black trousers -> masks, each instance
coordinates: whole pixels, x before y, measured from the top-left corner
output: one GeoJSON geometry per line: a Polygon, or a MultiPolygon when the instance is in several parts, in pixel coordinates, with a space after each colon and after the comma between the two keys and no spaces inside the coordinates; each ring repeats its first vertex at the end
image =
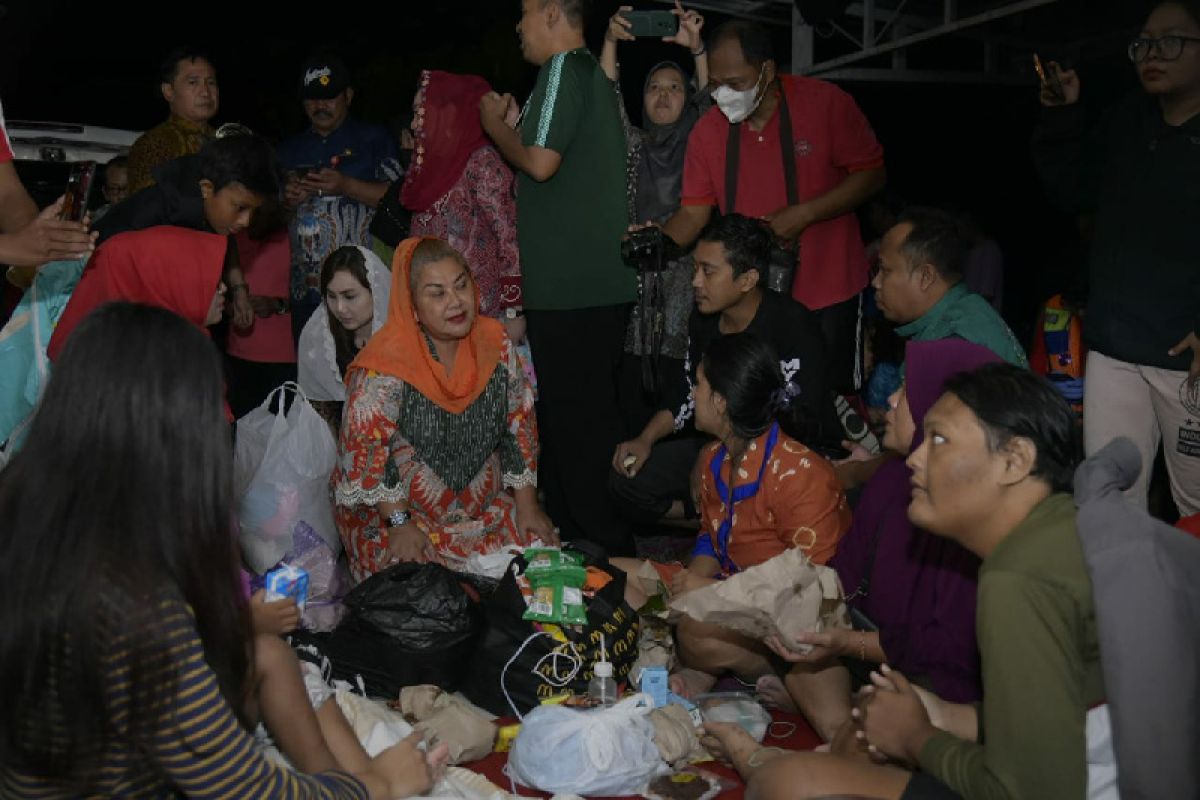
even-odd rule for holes
{"type": "Polygon", "coordinates": [[[682,501],[689,517],[696,517],[697,511],[691,499],[690,484],[691,473],[701,450],[711,439],[692,432],[671,437],[654,444],[649,458],[635,476],[631,478],[614,470],[609,470],[609,489],[621,514],[641,528],[646,528],[664,517],[675,500],[682,501]]]}
{"type": "Polygon", "coordinates": [[[540,445],[539,485],[545,497],[548,514],[558,527],[564,540],[583,539],[602,545],[610,556],[630,556],[635,554],[631,526],[616,513],[607,490],[613,452],[622,438],[623,428],[618,400],[618,377],[630,304],[570,310],[527,310],[527,335],[538,380],[538,418],[540,445]]]}
{"type": "Polygon", "coordinates": [[[862,375],[862,334],[861,293],[845,301],[814,311],[826,350],[826,361],[830,387],[840,395],[856,394],[864,382],[862,375]]]}
{"type": "Polygon", "coordinates": [[[274,389],[284,382],[297,380],[297,363],[270,363],[249,361],[225,354],[225,361],[227,384],[227,397],[231,410],[236,418],[240,418],[260,405],[274,389]]]}

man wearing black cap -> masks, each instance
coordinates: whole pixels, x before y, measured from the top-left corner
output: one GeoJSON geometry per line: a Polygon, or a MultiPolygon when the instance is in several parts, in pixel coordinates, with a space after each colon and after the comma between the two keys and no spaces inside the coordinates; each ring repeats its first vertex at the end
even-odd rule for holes
{"type": "Polygon", "coordinates": [[[401,176],[395,143],[384,127],[362,122],[348,116],[354,94],[350,73],[342,61],[334,56],[317,56],[306,61],[301,72],[300,93],[311,128],[283,142],[277,150],[281,165],[287,172],[284,202],[294,213],[291,225],[292,266],[291,287],[294,331],[297,336],[321,300],[317,282],[322,261],[330,252],[344,245],[371,246],[369,229],[376,207],[391,181],[401,176]]]}

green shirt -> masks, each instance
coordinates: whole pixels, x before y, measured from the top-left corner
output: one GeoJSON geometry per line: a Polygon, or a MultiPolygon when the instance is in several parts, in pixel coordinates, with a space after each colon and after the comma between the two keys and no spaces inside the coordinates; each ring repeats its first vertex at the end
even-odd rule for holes
{"type": "Polygon", "coordinates": [[[969,800],[1000,798],[1071,800],[1085,797],[1087,789],[1085,717],[1089,708],[1105,700],[1091,585],[1075,525],[1076,510],[1069,494],[1054,494],[1038,505],[981,564],[978,585],[977,634],[982,662],[983,698],[982,722],[983,744],[968,742],[943,731],[934,735],[920,752],[920,767],[969,800]]]}
{"type": "Polygon", "coordinates": [[[521,128],[522,144],[550,149],[562,155],[561,165],[553,176],[541,183],[521,172],[517,188],[518,232],[522,270],[524,307],[535,310],[560,310],[632,303],[636,296],[636,274],[620,257],[620,243],[627,226],[625,188],[626,145],[615,93],[599,65],[586,47],[556,54],[541,66],[534,90],[525,106],[521,128]]]}
{"type": "Polygon", "coordinates": [[[916,341],[930,341],[956,337],[987,348],[1003,359],[1018,366],[1028,366],[1026,354],[1017,339],[993,307],[982,297],[972,292],[961,282],[952,287],[935,305],[920,318],[896,329],[899,336],[916,341]]]}

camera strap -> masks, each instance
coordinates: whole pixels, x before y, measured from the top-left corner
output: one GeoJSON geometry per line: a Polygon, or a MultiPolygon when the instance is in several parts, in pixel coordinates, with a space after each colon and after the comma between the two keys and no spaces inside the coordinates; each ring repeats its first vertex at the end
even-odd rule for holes
{"type": "MultiPolygon", "coordinates": [[[[779,118],[779,134],[787,200],[789,205],[796,205],[800,202],[797,181],[792,123],[785,90],[781,83],[779,91],[779,104],[777,110],[779,118]]],[[[734,213],[737,191],[737,180],[739,171],[741,130],[744,123],[729,124],[726,152],[725,173],[725,213],[734,213]]]]}

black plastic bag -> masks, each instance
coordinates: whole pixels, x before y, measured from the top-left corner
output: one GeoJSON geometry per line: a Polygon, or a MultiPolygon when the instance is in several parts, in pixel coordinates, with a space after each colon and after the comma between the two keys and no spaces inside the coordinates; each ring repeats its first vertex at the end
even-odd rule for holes
{"type": "Polygon", "coordinates": [[[550,636],[540,636],[524,643],[531,636],[544,626],[521,619],[527,607],[514,577],[525,570],[526,562],[521,556],[516,557],[494,592],[485,601],[487,628],[475,652],[472,665],[462,687],[463,693],[476,705],[500,716],[510,716],[514,712],[501,687],[501,674],[504,673],[504,687],[522,715],[548,697],[566,692],[586,694],[595,662],[600,660],[600,642],[603,634],[609,660],[613,663],[615,680],[619,683],[627,681],[629,672],[637,656],[639,623],[636,611],[624,601],[625,573],[608,564],[600,549],[581,541],[567,545],[584,555],[586,564],[607,571],[614,578],[586,602],[588,626],[559,626],[567,644],[550,636]],[[563,686],[556,686],[553,675],[555,668],[564,673],[565,658],[554,661],[542,659],[555,651],[560,654],[575,654],[584,661],[574,678],[563,686]],[[519,649],[520,654],[505,671],[505,666],[519,649]]]}
{"type": "Polygon", "coordinates": [[[470,579],[435,564],[400,563],[365,580],[343,599],[350,611],[347,617],[331,634],[294,634],[293,644],[314,646],[331,662],[333,678],[356,684],[361,677],[369,696],[394,699],[404,685],[433,684],[449,690],[456,689],[470,663],[484,621],[477,588],[470,579]]]}

